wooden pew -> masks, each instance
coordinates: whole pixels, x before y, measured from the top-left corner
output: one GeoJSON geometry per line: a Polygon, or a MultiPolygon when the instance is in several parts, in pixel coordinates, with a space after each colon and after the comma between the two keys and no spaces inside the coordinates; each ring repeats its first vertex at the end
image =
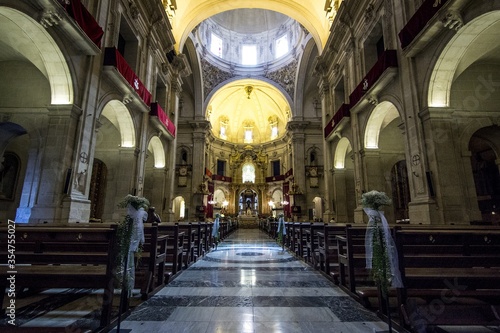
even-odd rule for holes
{"type": "Polygon", "coordinates": [[[496,326],[500,324],[499,314],[500,308],[500,231],[496,230],[466,228],[459,230],[422,230],[398,229],[393,232],[399,256],[399,263],[404,287],[397,289],[397,296],[400,313],[400,324],[415,329],[425,329],[429,326],[442,325],[479,325],[496,326]],[[439,305],[439,312],[435,309],[439,305]]]}
{"type": "Polygon", "coordinates": [[[198,232],[194,225],[190,222],[183,222],[179,223],[175,223],[179,226],[179,231],[184,233],[183,251],[184,267],[186,268],[190,265],[196,261],[195,253],[196,245],[196,240],[198,232]]]}
{"type": "Polygon", "coordinates": [[[12,275],[11,271],[15,270],[15,282],[18,294],[21,288],[86,288],[103,290],[100,324],[101,328],[107,327],[111,322],[112,304],[115,278],[114,273],[117,261],[117,225],[112,225],[95,227],[91,226],[24,226],[15,224],[15,267],[7,267],[8,250],[7,241],[12,229],[2,228],[0,235],[1,250],[0,285],[5,291],[8,286],[7,277],[12,275]]]}
{"type": "Polygon", "coordinates": [[[356,290],[360,287],[374,286],[368,270],[366,268],[365,243],[366,225],[349,225],[345,227],[345,236],[337,236],[338,266],[338,272],[331,272],[331,275],[335,282],[345,291],[353,297],[360,300],[356,290]]]}
{"type": "Polygon", "coordinates": [[[337,236],[345,236],[345,232],[346,224],[325,224],[323,231],[318,231],[316,234],[318,241],[319,267],[321,271],[329,277],[330,277],[330,272],[334,271],[338,272],[338,259],[337,236]]]}
{"type": "Polygon", "coordinates": [[[160,290],[165,285],[165,265],[167,253],[167,235],[158,236],[158,226],[146,223],[144,226],[145,242],[142,246],[142,253],[136,256],[136,270],[135,286],[141,289],[141,297],[144,301],[160,290]]]}
{"type": "Polygon", "coordinates": [[[319,239],[317,233],[324,231],[325,223],[321,222],[316,222],[309,225],[309,226],[304,228],[303,231],[305,235],[306,244],[304,254],[304,260],[315,268],[319,268],[319,242],[318,244],[319,239]]]}
{"type": "Polygon", "coordinates": [[[159,235],[167,235],[167,247],[165,268],[166,270],[165,275],[166,283],[168,283],[169,279],[176,275],[176,274],[182,270],[184,248],[183,247],[185,234],[179,231],[179,225],[166,222],[158,223],[158,229],[159,235]]]}

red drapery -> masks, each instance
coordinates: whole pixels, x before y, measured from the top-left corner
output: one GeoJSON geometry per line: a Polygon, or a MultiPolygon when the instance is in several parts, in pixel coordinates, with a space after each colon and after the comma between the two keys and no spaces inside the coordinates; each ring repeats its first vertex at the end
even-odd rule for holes
{"type": "Polygon", "coordinates": [[[103,34],[103,30],[92,15],[88,11],[81,3],[80,0],[71,0],[68,5],[66,0],[59,0],[68,13],[77,23],[91,40],[100,48],[103,34]]]}
{"type": "Polygon", "coordinates": [[[104,66],[114,66],[118,71],[127,81],[133,89],[137,92],[140,97],[146,104],[146,105],[150,106],[151,102],[151,94],[145,87],[138,77],[120,53],[115,47],[109,47],[105,49],[104,66]]]}
{"type": "Polygon", "coordinates": [[[150,117],[151,116],[156,116],[172,136],[175,137],[176,133],[176,129],[175,124],[171,121],[166,113],[161,107],[159,104],[155,102],[156,103],[151,103],[150,117]]]}
{"type": "Polygon", "coordinates": [[[437,12],[448,0],[442,0],[434,8],[435,0],[426,0],[418,9],[415,13],[410,19],[405,26],[400,32],[399,37],[401,43],[401,47],[404,48],[410,44],[422,30],[431,19],[437,12]]]}
{"type": "Polygon", "coordinates": [[[332,118],[327,124],[324,129],[324,137],[327,138],[344,117],[350,117],[350,105],[345,103],[341,105],[341,106],[336,112],[333,116],[332,118]]]}
{"type": "Polygon", "coordinates": [[[369,89],[373,86],[385,71],[388,67],[398,67],[397,58],[397,54],[395,50],[386,50],[381,54],[379,58],[375,64],[366,75],[359,85],[354,90],[349,97],[351,106],[356,105],[368,89],[369,89]]]}

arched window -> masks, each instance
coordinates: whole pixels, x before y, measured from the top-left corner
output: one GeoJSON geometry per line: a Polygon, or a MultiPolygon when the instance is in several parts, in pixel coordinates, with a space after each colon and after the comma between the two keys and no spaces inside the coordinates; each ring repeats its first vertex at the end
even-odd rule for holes
{"type": "Polygon", "coordinates": [[[242,169],[242,177],[243,183],[248,182],[255,183],[255,168],[253,164],[249,163],[248,163],[244,165],[242,169]]]}

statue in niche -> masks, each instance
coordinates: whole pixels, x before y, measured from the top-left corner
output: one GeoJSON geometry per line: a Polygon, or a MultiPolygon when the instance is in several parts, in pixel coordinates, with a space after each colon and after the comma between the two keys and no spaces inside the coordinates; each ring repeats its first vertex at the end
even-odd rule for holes
{"type": "Polygon", "coordinates": [[[247,199],[246,202],[246,215],[252,215],[251,207],[251,203],[250,199],[247,199]]]}

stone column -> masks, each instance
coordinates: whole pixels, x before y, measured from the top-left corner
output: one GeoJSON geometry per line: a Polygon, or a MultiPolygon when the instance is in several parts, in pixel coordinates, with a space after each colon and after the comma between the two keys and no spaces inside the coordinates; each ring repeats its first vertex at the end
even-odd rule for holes
{"type": "Polygon", "coordinates": [[[307,207],[305,195],[303,195],[303,192],[306,187],[305,174],[305,163],[306,159],[305,150],[305,138],[304,129],[307,123],[303,122],[293,122],[293,121],[288,124],[289,135],[291,136],[292,152],[293,159],[292,160],[293,174],[294,184],[299,187],[295,189],[291,188],[292,191],[299,192],[293,194],[293,206],[301,206],[302,211],[302,215],[305,215],[307,207]]]}
{"type": "Polygon", "coordinates": [[[360,204],[361,196],[364,191],[366,191],[366,179],[364,174],[363,153],[364,155],[362,135],[359,128],[358,115],[357,113],[351,113],[351,126],[353,133],[352,139],[353,151],[354,172],[355,192],[355,199],[356,203],[354,211],[354,222],[361,222],[365,220],[365,215],[360,204]]]}
{"type": "MultiPolygon", "coordinates": [[[[167,207],[161,207],[166,211],[162,211],[162,216],[165,216],[165,221],[175,221],[174,213],[172,209],[175,192],[175,181],[176,159],[177,133],[173,139],[166,141],[167,147],[166,151],[168,152],[166,158],[165,183],[164,199],[167,207]]],[[[168,111],[171,116],[173,115],[173,121],[177,129],[178,124],[178,119],[180,111],[180,98],[182,91],[180,79],[177,75],[176,79],[172,81],[172,88],[170,91],[169,100],[171,101],[169,104],[168,111]]],[[[188,212],[192,212],[190,208],[188,212]]]]}
{"type": "MultiPolygon", "coordinates": [[[[192,181],[192,189],[191,187],[192,198],[189,203],[189,210],[190,214],[196,214],[196,206],[201,206],[204,202],[204,198],[205,194],[203,194],[200,185],[206,183],[205,178],[205,169],[206,165],[205,161],[206,133],[210,127],[210,123],[207,121],[197,121],[191,123],[193,130],[193,154],[192,158],[193,162],[192,181]]],[[[188,218],[194,219],[195,215],[188,218]]]]}
{"type": "MultiPolygon", "coordinates": [[[[325,172],[323,173],[324,177],[325,191],[324,190],[325,206],[325,211],[323,214],[323,221],[330,221],[336,214],[335,210],[332,206],[332,202],[334,194],[329,191],[333,188],[333,174],[328,171],[330,170],[334,171],[333,159],[332,157],[334,153],[332,145],[328,140],[323,140],[323,151],[324,159],[323,163],[325,172]]],[[[324,129],[330,120],[334,113],[330,88],[327,78],[322,78],[319,84],[320,88],[320,94],[322,110],[322,126],[324,129]]]]}

